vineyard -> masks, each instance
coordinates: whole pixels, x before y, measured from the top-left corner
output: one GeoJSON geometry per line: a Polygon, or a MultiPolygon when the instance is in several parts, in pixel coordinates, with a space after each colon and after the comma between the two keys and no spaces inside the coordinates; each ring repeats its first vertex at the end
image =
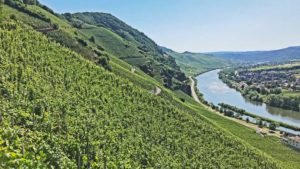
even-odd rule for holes
{"type": "Polygon", "coordinates": [[[75,53],[55,43],[51,42],[41,34],[27,28],[20,23],[10,22],[1,25],[0,34],[0,117],[1,122],[0,135],[0,168],[140,168],[260,168],[279,168],[277,164],[270,158],[216,127],[198,116],[194,117],[178,109],[167,101],[153,95],[146,91],[84,59],[75,53]]]}

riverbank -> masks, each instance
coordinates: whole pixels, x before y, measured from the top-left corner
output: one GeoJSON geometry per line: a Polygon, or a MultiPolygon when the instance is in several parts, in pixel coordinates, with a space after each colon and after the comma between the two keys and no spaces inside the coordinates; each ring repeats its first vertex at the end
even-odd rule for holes
{"type": "MultiPolygon", "coordinates": [[[[281,162],[284,169],[287,166],[291,166],[296,169],[299,164],[300,156],[300,152],[293,149],[292,148],[281,143],[280,134],[279,130],[274,133],[269,133],[269,129],[265,127],[261,129],[256,125],[250,123],[246,123],[245,121],[237,119],[230,118],[223,115],[214,110],[209,106],[192,100],[194,100],[192,97],[190,102],[187,102],[188,105],[202,116],[206,118],[219,127],[229,132],[234,136],[240,139],[246,143],[275,159],[281,162]],[[267,133],[269,135],[258,134],[260,133],[267,133]]],[[[196,87],[196,81],[195,83],[194,88],[196,87]]]]}
{"type": "Polygon", "coordinates": [[[248,101],[238,92],[236,90],[229,87],[219,79],[218,73],[220,72],[220,69],[216,69],[218,70],[211,71],[200,75],[195,79],[202,82],[196,86],[196,81],[193,86],[194,90],[198,90],[197,92],[201,91],[201,99],[200,99],[204,105],[206,105],[220,111],[220,107],[216,106],[220,103],[226,103],[233,106],[245,109],[242,121],[246,121],[248,116],[251,121],[247,121],[256,124],[257,121],[254,119],[260,119],[265,121],[266,126],[271,123],[278,124],[281,126],[277,130],[289,133],[298,135],[300,130],[299,123],[300,125],[300,117],[296,116],[294,120],[294,115],[288,116],[291,114],[286,114],[278,109],[280,112],[276,112],[277,109],[266,107],[266,105],[259,105],[248,101]],[[247,113],[252,112],[254,113],[247,113]]]}
{"type": "Polygon", "coordinates": [[[195,81],[194,80],[190,75],[189,78],[191,82],[191,94],[193,98],[196,102],[201,103],[199,98],[195,90],[195,81]]]}
{"type": "MultiPolygon", "coordinates": [[[[281,138],[280,133],[280,131],[270,132],[270,130],[269,129],[265,127],[261,128],[257,125],[252,123],[248,123],[243,120],[238,119],[229,117],[224,115],[217,111],[213,109],[209,106],[205,104],[201,103],[197,95],[192,92],[192,96],[195,101],[208,110],[208,111],[213,112],[218,115],[224,118],[228,119],[232,121],[240,124],[249,128],[253,129],[262,133],[267,133],[267,135],[272,136],[274,136],[278,138],[281,138]]],[[[191,90],[195,92],[195,83],[192,77],[190,77],[191,83],[191,90]]]]}
{"type": "Polygon", "coordinates": [[[248,112],[243,109],[237,108],[237,107],[222,103],[221,103],[218,105],[222,108],[227,109],[234,112],[239,114],[244,115],[257,119],[259,119],[266,122],[275,124],[276,122],[279,126],[290,129],[297,131],[300,131],[300,128],[295,126],[280,122],[275,121],[268,118],[265,118],[248,112]]]}
{"type": "Polygon", "coordinates": [[[228,69],[224,70],[219,73],[219,77],[224,83],[240,92],[244,97],[250,100],[259,102],[267,104],[269,106],[277,107],[285,110],[289,110],[294,111],[300,113],[299,105],[300,103],[300,81],[297,80],[298,72],[300,69],[294,70],[295,72],[286,71],[269,69],[272,71],[256,71],[251,68],[239,68],[237,69],[228,69]]]}
{"type": "Polygon", "coordinates": [[[287,124],[291,126],[295,126],[300,129],[300,114],[289,111],[286,111],[282,109],[265,105],[267,104],[258,104],[257,102],[253,102],[246,99],[237,91],[233,89],[228,86],[221,80],[219,78],[218,74],[220,70],[216,70],[214,71],[208,72],[196,77],[196,80],[200,82],[197,84],[197,88],[203,95],[203,99],[212,104],[217,105],[220,103],[225,103],[243,109],[247,112],[251,113],[258,117],[262,117],[273,121],[287,124]]]}

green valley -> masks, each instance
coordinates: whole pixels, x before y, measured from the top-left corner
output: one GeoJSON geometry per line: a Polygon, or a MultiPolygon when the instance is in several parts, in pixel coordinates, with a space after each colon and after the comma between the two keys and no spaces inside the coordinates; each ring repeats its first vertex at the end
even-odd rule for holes
{"type": "Polygon", "coordinates": [[[222,57],[217,57],[212,55],[199,53],[195,53],[189,52],[179,53],[167,48],[162,48],[166,53],[175,58],[176,62],[182,69],[186,74],[190,75],[194,75],[215,69],[224,68],[231,65],[231,63],[226,60],[221,58],[222,57]]]}
{"type": "Polygon", "coordinates": [[[1,145],[1,167],[8,167],[18,166],[37,167],[49,166],[65,168],[73,166],[110,168],[148,166],[167,168],[190,166],[196,168],[222,165],[229,167],[236,167],[264,165],[273,168],[277,166],[272,160],[240,143],[231,136],[220,133],[210,124],[199,118],[195,119],[160,98],[155,98],[143,90],[139,89],[125,80],[107,72],[66,49],[50,42],[43,36],[30,30],[23,30],[24,26],[13,23],[5,23],[1,28],[1,80],[1,106],[2,112],[1,145]],[[183,152],[190,147],[194,153],[183,152]],[[230,155],[235,160],[226,162],[230,155]],[[258,158],[246,158],[245,154],[258,158]],[[20,46],[20,39],[25,45],[20,46]],[[212,161],[208,159],[220,159],[217,161],[212,161]],[[192,159],[200,159],[198,163],[192,159]],[[24,52],[17,50],[21,48],[24,52]],[[222,156],[225,153],[229,155],[222,156]]]}
{"type": "MultiPolygon", "coordinates": [[[[167,48],[161,47],[146,35],[111,14],[98,12],[57,13],[37,0],[0,0],[0,149],[0,168],[151,168],[255,168],[274,169],[278,168],[297,169],[300,164],[300,152],[282,144],[277,137],[270,136],[262,137],[246,126],[221,115],[207,105],[195,101],[191,96],[195,84],[188,78],[212,70],[236,65],[237,63],[216,55],[189,52],[179,53],[167,48]]],[[[195,91],[200,96],[201,91],[195,91]]]]}

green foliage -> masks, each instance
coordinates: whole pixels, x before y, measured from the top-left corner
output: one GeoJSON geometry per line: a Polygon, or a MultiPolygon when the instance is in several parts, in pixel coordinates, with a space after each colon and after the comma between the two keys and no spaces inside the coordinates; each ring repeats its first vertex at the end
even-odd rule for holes
{"type": "Polygon", "coordinates": [[[277,164],[271,159],[242,143],[234,137],[220,131],[210,123],[200,117],[191,115],[178,109],[168,101],[150,94],[125,80],[105,71],[71,51],[49,41],[42,35],[31,30],[24,30],[24,25],[19,26],[13,23],[9,23],[1,26],[0,33],[0,58],[1,62],[0,71],[0,84],[3,92],[0,98],[3,119],[0,130],[0,167],[5,168],[123,168],[205,168],[215,168],[219,167],[228,168],[278,168],[277,164]]]}
{"type": "Polygon", "coordinates": [[[37,0],[23,0],[23,3],[30,5],[36,5],[37,4],[37,0]]]}
{"type": "Polygon", "coordinates": [[[222,58],[216,57],[212,55],[197,53],[186,52],[182,53],[178,53],[169,49],[165,48],[162,49],[166,52],[166,53],[174,58],[175,58],[176,62],[185,73],[192,76],[201,73],[211,70],[226,67],[230,65],[230,63],[222,58]]]}
{"type": "Polygon", "coordinates": [[[222,107],[220,108],[227,110],[236,112],[236,113],[249,116],[253,118],[260,119],[257,121],[265,121],[270,123],[277,124],[280,126],[287,128],[294,129],[292,130],[300,131],[300,128],[296,126],[291,125],[284,123],[280,122],[276,122],[270,119],[262,117],[256,115],[251,113],[252,112],[247,112],[243,109],[238,108],[238,107],[223,103],[221,103],[218,105],[222,107]]]}
{"type": "Polygon", "coordinates": [[[13,15],[15,15],[18,20],[20,20],[25,23],[32,26],[32,27],[37,28],[43,28],[52,26],[48,23],[37,18],[31,16],[26,13],[22,12],[19,11],[9,6],[5,5],[3,7],[3,18],[7,18],[6,19],[13,15]]]}
{"type": "Polygon", "coordinates": [[[245,141],[252,146],[260,150],[276,159],[282,163],[282,168],[298,169],[300,164],[300,152],[296,151],[289,147],[281,143],[280,139],[272,136],[262,137],[253,129],[245,126],[241,124],[233,122],[231,119],[225,118],[218,113],[214,113],[202,106],[195,102],[188,102],[189,106],[198,111],[197,115],[198,114],[202,115],[209,119],[222,128],[226,130],[231,132],[235,136],[236,136],[245,141]]]}
{"type": "Polygon", "coordinates": [[[86,13],[64,14],[65,18],[70,21],[74,25],[80,25],[79,29],[88,37],[94,36],[95,40],[95,44],[102,46],[106,51],[130,64],[139,68],[162,83],[167,87],[171,89],[184,88],[184,82],[187,78],[176,63],[174,58],[165,54],[155,42],[154,42],[144,34],[133,28],[112,15],[103,13],[92,13],[84,12],[86,13]]]}
{"type": "Polygon", "coordinates": [[[31,11],[33,10],[28,9],[26,5],[28,4],[30,5],[34,3],[36,3],[36,1],[34,0],[26,0],[24,3],[20,1],[16,0],[5,0],[5,4],[6,4],[14,8],[27,14],[31,16],[42,20],[49,23],[51,22],[51,19],[46,16],[42,13],[38,13],[31,11]]]}
{"type": "Polygon", "coordinates": [[[284,95],[272,94],[268,96],[266,102],[267,103],[272,106],[279,107],[286,109],[294,110],[295,111],[299,111],[300,109],[299,102],[300,104],[300,96],[292,96],[284,95]]]}
{"type": "MultiPolygon", "coordinates": [[[[185,76],[179,69],[175,62],[175,60],[170,57],[164,57],[155,43],[147,37],[136,30],[133,31],[135,36],[144,36],[137,39],[146,39],[143,41],[130,41],[123,38],[117,33],[107,28],[100,27],[97,25],[87,25],[84,21],[77,19],[71,14],[64,14],[66,20],[56,14],[51,10],[39,3],[36,6],[32,5],[25,5],[22,3],[15,0],[7,0],[9,5],[14,9],[6,8],[10,9],[6,15],[16,14],[18,20],[20,20],[38,29],[52,28],[55,30],[47,31],[46,33],[48,37],[82,55],[88,59],[96,62],[97,64],[100,59],[105,62],[103,53],[106,53],[117,56],[130,64],[137,67],[142,67],[144,63],[150,60],[152,61],[151,66],[153,72],[151,72],[159,82],[164,83],[164,78],[167,81],[166,86],[173,89],[182,88],[183,84],[181,79],[186,80],[185,76]],[[166,69],[172,71],[172,76],[164,71],[166,69]],[[104,52],[95,52],[95,50],[106,51],[104,52]],[[69,20],[71,24],[66,21],[69,20]]],[[[103,66],[108,69],[112,69],[112,66],[103,66]]],[[[117,22],[121,22],[118,19],[117,22]]]]}

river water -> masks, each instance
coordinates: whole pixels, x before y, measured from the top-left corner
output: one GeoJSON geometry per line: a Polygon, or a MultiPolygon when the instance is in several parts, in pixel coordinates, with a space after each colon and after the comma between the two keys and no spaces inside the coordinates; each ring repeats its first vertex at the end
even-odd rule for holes
{"type": "Polygon", "coordinates": [[[215,70],[202,74],[196,77],[197,81],[197,87],[203,95],[205,100],[216,105],[220,103],[224,103],[235,106],[242,109],[246,110],[246,111],[259,116],[271,119],[275,121],[281,122],[295,126],[300,127],[300,112],[291,111],[269,106],[263,103],[263,104],[250,101],[244,98],[239,92],[234,89],[230,88],[224,83],[219,79],[218,72],[221,70],[215,70]]]}

